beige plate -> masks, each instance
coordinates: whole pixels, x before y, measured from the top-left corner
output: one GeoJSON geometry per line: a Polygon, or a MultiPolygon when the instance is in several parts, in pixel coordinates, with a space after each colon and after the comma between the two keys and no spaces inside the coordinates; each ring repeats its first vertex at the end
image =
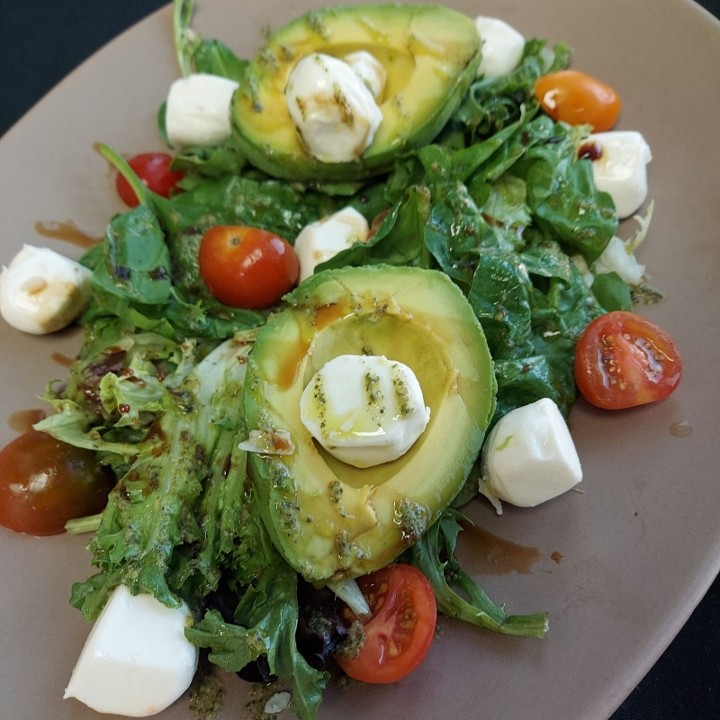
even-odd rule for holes
{"type": "MultiPolygon", "coordinates": [[[[328,690],[320,718],[386,718],[398,712],[418,720],[480,716],[495,719],[573,720],[608,717],[664,650],[716,575],[720,561],[720,491],[716,465],[720,417],[720,319],[717,284],[720,265],[717,130],[720,100],[716,91],[720,52],[720,24],[699,8],[682,0],[564,0],[456,2],[460,10],[506,18],[525,35],[567,41],[575,50],[574,65],[613,83],[625,100],[620,128],[642,130],[654,153],[649,175],[656,211],[650,238],[638,253],[667,299],[646,313],[674,335],[685,358],[685,379],[676,394],[659,405],[615,414],[597,412],[579,402],[570,419],[584,467],[583,493],[570,493],[536,510],[508,510],[499,518],[483,503],[474,503],[470,514],[493,534],[539,550],[540,558],[529,573],[492,574],[483,580],[492,597],[506,601],[509,612],[550,611],[551,631],[545,640],[505,638],[445,621],[425,665],[394,687],[354,686],[328,690]]],[[[36,221],[73,221],[82,231],[99,237],[110,214],[117,210],[110,171],[91,146],[101,140],[124,154],[159,148],[154,115],[176,73],[169,12],[166,8],[115,40],[62,83],[0,141],[0,194],[3,204],[0,262],[8,262],[24,242],[50,245],[69,254],[80,254],[79,248],[37,236],[36,221]]],[[[89,627],[67,603],[70,584],[91,572],[81,538],[32,539],[0,530],[0,716],[13,720],[97,718],[79,703],[60,699],[89,627]]],[[[80,345],[77,333],[36,339],[1,325],[3,413],[37,407],[46,381],[66,374],[55,353],[71,357],[80,345]]],[[[195,26],[207,37],[219,37],[246,56],[260,46],[261,28],[288,20],[318,0],[266,0],[258,3],[202,0],[195,26]]],[[[246,687],[232,676],[225,677],[229,695],[222,718],[241,718],[246,687]]],[[[192,718],[185,698],[162,715],[163,719],[192,718]]],[[[1,442],[15,433],[3,422],[1,442]]]]}

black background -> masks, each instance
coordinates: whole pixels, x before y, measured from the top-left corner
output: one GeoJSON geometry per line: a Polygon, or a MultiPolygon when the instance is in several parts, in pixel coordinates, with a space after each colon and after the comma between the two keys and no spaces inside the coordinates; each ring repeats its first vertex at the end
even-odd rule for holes
{"type": "MultiPolygon", "coordinates": [[[[0,137],[49,90],[80,63],[125,29],[165,4],[165,0],[0,0],[0,137]]],[[[613,716],[611,720],[706,720],[720,716],[720,578],[714,584],[681,632],[647,676],[613,716]]],[[[720,18],[720,0],[702,0],[699,4],[720,18]]],[[[672,102],[672,88],[668,88],[668,102],[672,102]]]]}

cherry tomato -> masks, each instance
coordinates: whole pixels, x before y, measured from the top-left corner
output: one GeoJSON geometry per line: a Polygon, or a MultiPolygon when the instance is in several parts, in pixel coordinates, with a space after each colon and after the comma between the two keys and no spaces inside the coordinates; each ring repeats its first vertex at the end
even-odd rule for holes
{"type": "MultiPolygon", "coordinates": [[[[139,154],[130,159],[128,163],[143,183],[153,192],[164,197],[169,197],[171,193],[178,191],[178,183],[184,177],[184,173],[172,171],[170,167],[174,157],[165,153],[152,152],[139,154]]],[[[130,207],[135,207],[139,204],[139,200],[128,182],[122,175],[118,174],[116,181],[116,188],[122,200],[130,207]]]]}
{"type": "Polygon", "coordinates": [[[42,432],[31,430],[19,436],[0,451],[0,524],[14,531],[40,536],[63,532],[65,523],[70,519],[96,513],[104,508],[113,481],[97,464],[94,452],[63,443],[42,432]]]}
{"type": "Polygon", "coordinates": [[[562,121],[572,125],[590,124],[596,132],[609,130],[617,121],[621,108],[621,102],[618,94],[613,88],[601,81],[583,72],[571,70],[563,70],[542,76],[536,81],[534,93],[544,110],[556,121],[562,121]]]}
{"type": "Polygon", "coordinates": [[[221,302],[232,307],[254,309],[266,308],[278,302],[298,281],[300,267],[298,257],[289,243],[272,232],[257,228],[241,226],[216,226],[209,229],[202,238],[199,253],[199,273],[214,296],[221,302]]]}
{"type": "Polygon", "coordinates": [[[434,592],[428,580],[421,572],[411,565],[395,564],[358,579],[358,583],[371,608],[372,616],[364,625],[364,642],[358,654],[352,656],[336,654],[335,659],[347,675],[359,681],[370,683],[392,683],[402,678],[418,667],[427,654],[434,635],[437,616],[437,608],[434,592]]]}
{"type": "Polygon", "coordinates": [[[584,398],[592,404],[605,409],[623,409],[660,400],[672,393],[679,383],[682,375],[682,362],[675,343],[665,331],[650,321],[633,313],[624,311],[614,311],[595,319],[582,334],[577,344],[574,367],[575,380],[584,398]]]}

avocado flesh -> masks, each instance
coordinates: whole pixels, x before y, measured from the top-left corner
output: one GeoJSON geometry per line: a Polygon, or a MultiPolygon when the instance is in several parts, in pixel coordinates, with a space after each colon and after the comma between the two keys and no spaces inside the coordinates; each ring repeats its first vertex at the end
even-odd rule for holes
{"type": "Polygon", "coordinates": [[[415,268],[376,266],[328,271],[312,276],[287,297],[290,307],[277,314],[263,327],[249,358],[245,395],[246,420],[249,430],[288,432],[292,441],[291,455],[250,455],[251,476],[265,524],[277,548],[297,571],[314,584],[364,575],[390,563],[428,527],[459,492],[479,452],[486,429],[494,411],[496,387],[491,357],[480,325],[459,289],[443,273],[415,268]],[[431,413],[429,426],[409,451],[397,460],[363,470],[335,459],[317,444],[300,420],[300,396],[313,374],[329,360],[345,353],[383,355],[406,364],[416,373],[431,413]]]}
{"type": "Polygon", "coordinates": [[[431,142],[454,112],[475,76],[480,59],[480,41],[474,22],[465,15],[441,6],[372,5],[359,7],[326,9],[308,13],[276,32],[247,69],[233,100],[233,117],[241,149],[252,164],[271,175],[285,179],[308,181],[341,181],[362,179],[388,170],[399,154],[431,142]],[[382,63],[387,72],[387,82],[380,106],[384,118],[372,143],[355,162],[322,163],[306,151],[289,114],[284,93],[289,76],[296,63],[307,54],[319,52],[340,57],[359,50],[367,50],[382,63]]]}

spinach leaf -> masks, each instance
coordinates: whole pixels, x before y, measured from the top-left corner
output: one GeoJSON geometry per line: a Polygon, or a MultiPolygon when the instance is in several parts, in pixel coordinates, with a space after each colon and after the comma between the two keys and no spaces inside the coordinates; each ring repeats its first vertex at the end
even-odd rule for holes
{"type": "Polygon", "coordinates": [[[172,298],[173,290],[170,275],[171,262],[163,231],[155,214],[144,204],[135,209],[112,219],[100,250],[95,251],[91,258],[85,257],[86,264],[92,259],[93,275],[91,281],[93,301],[82,318],[82,323],[87,324],[104,315],[113,315],[142,330],[150,330],[172,337],[174,332],[165,315],[165,308],[172,298]]]}
{"type": "Polygon", "coordinates": [[[516,356],[519,348],[527,349],[531,331],[531,299],[532,289],[530,279],[526,269],[509,254],[488,252],[480,254],[469,292],[468,299],[483,327],[494,359],[516,356]]]}
{"type": "Polygon", "coordinates": [[[595,275],[592,287],[592,291],[599,304],[607,311],[621,310],[631,311],[633,303],[630,288],[614,271],[609,273],[602,273],[595,275]]]}
{"type": "Polygon", "coordinates": [[[566,68],[570,60],[570,48],[563,43],[557,45],[550,51],[546,46],[546,41],[531,38],[525,45],[521,62],[515,70],[507,75],[494,78],[481,78],[472,84],[466,96],[453,117],[451,124],[462,126],[467,134],[467,144],[497,133],[507,126],[518,121],[523,112],[537,110],[537,102],[534,96],[534,83],[543,74],[566,68]]]}
{"type": "MultiPolygon", "coordinates": [[[[237,330],[255,326],[264,321],[264,313],[226,307],[213,298],[203,284],[198,274],[197,251],[200,236],[195,237],[197,244],[188,243],[182,248],[173,246],[173,239],[181,240],[181,236],[166,235],[160,219],[148,205],[140,205],[135,209],[112,219],[100,251],[96,250],[84,260],[94,270],[91,282],[93,291],[92,300],[81,320],[86,326],[108,316],[113,316],[138,329],[155,332],[170,338],[200,337],[227,338],[237,330]],[[177,265],[184,260],[190,276],[183,275],[183,267],[177,265]]],[[[167,208],[162,198],[153,197],[153,206],[167,208]]]]}
{"type": "Polygon", "coordinates": [[[555,124],[558,131],[551,143],[534,145],[512,169],[512,173],[526,181],[528,204],[539,226],[548,237],[558,240],[569,250],[578,250],[590,264],[599,257],[617,229],[618,221],[613,202],[608,194],[595,190],[590,162],[576,159],[575,140],[572,132],[564,130],[563,125],[555,124]]]}

